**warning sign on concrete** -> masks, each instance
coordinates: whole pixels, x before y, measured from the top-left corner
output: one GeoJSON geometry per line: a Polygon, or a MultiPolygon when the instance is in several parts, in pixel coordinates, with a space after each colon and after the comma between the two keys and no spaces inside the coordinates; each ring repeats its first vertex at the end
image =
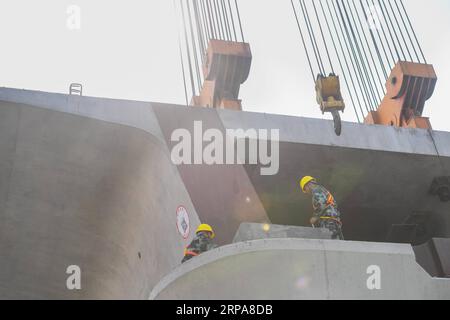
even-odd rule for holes
{"type": "Polygon", "coordinates": [[[190,225],[188,213],[185,207],[181,206],[180,205],[177,209],[176,213],[177,219],[177,227],[178,231],[184,239],[187,239],[189,235],[190,231],[190,225]]]}

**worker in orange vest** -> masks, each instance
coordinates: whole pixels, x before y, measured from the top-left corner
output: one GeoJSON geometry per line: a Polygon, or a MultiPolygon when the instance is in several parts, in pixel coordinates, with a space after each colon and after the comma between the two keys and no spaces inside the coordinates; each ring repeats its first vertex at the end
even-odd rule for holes
{"type": "Polygon", "coordinates": [[[344,238],[342,232],[342,224],[337,204],[332,195],[326,188],[318,184],[315,178],[308,176],[304,176],[300,182],[300,186],[303,192],[312,196],[312,203],[314,212],[313,216],[310,220],[311,225],[330,230],[332,233],[332,238],[343,240],[344,238]]]}
{"type": "Polygon", "coordinates": [[[184,256],[182,263],[186,262],[193,257],[197,256],[204,252],[211,250],[218,246],[211,241],[215,238],[215,234],[211,226],[207,224],[202,224],[196,229],[196,234],[194,238],[187,248],[185,249],[184,256]]]}

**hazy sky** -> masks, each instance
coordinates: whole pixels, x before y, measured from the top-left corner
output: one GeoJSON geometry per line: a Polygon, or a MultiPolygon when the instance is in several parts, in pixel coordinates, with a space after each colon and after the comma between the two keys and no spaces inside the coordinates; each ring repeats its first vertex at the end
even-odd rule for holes
{"type": "MultiPolygon", "coordinates": [[[[184,94],[178,50],[177,25],[175,21],[172,0],[0,0],[0,86],[66,93],[71,82],[82,82],[85,95],[124,99],[184,104],[184,94]],[[66,27],[68,5],[78,5],[81,9],[81,30],[71,31],[66,27]]],[[[254,58],[249,79],[241,88],[244,110],[322,118],[315,100],[315,94],[306,59],[292,12],[289,0],[239,0],[246,40],[250,42],[254,58]]],[[[448,92],[450,88],[450,35],[450,0],[404,0],[428,61],[434,64],[439,78],[434,96],[426,105],[425,116],[430,116],[433,127],[439,130],[450,131],[448,92]]],[[[343,117],[347,121],[357,121],[353,111],[350,107],[343,117]]]]}

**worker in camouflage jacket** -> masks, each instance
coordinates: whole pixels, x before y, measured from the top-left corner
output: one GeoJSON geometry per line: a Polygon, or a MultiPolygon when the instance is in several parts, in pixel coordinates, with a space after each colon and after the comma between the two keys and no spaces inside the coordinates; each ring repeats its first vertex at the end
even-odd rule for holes
{"type": "Polygon", "coordinates": [[[338,206],[331,193],[325,188],[317,183],[316,179],[307,175],[300,181],[300,185],[303,192],[312,196],[312,203],[314,212],[312,217],[310,220],[311,225],[330,230],[332,234],[332,238],[343,240],[342,228],[342,224],[339,209],[338,211],[338,206]]]}
{"type": "Polygon", "coordinates": [[[182,263],[187,261],[194,257],[199,255],[204,252],[211,250],[217,247],[217,245],[213,243],[212,238],[214,240],[215,234],[211,226],[207,224],[202,224],[196,229],[196,234],[194,238],[187,248],[185,249],[184,254],[184,258],[182,259],[182,263]]]}

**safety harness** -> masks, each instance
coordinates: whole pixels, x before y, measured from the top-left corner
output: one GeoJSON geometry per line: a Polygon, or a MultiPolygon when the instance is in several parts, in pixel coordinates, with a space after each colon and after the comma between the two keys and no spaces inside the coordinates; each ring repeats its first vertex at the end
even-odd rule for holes
{"type": "Polygon", "coordinates": [[[326,216],[322,216],[318,218],[325,220],[330,220],[335,222],[342,226],[342,222],[337,218],[326,216]]]}
{"type": "Polygon", "coordinates": [[[184,253],[185,256],[192,256],[194,257],[199,255],[199,253],[197,253],[188,249],[189,248],[185,248],[184,253]]]}
{"type": "MultiPolygon", "coordinates": [[[[330,192],[328,192],[327,197],[327,199],[325,209],[329,208],[329,207],[337,205],[336,204],[334,198],[330,192]]],[[[342,226],[342,223],[339,218],[337,218],[329,216],[320,216],[319,219],[326,220],[330,220],[335,222],[342,226]]]]}

